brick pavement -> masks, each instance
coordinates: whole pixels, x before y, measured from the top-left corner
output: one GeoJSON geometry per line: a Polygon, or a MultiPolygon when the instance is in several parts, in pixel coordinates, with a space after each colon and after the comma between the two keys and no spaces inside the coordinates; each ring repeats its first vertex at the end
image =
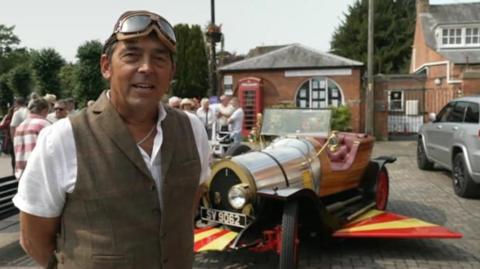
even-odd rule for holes
{"type": "MultiPolygon", "coordinates": [[[[373,268],[394,269],[428,269],[467,268],[476,269],[480,268],[480,230],[476,227],[480,227],[480,200],[468,200],[456,197],[453,192],[449,173],[440,169],[430,172],[421,171],[417,169],[415,155],[416,142],[377,142],[374,149],[374,156],[391,154],[398,157],[397,162],[389,165],[389,170],[391,181],[389,210],[398,213],[422,219],[449,227],[464,234],[464,238],[456,240],[434,239],[346,239],[323,242],[314,240],[302,241],[300,267],[304,269],[322,268],[341,269],[369,269],[373,268]]],[[[245,251],[235,252],[215,252],[196,254],[194,269],[215,268],[243,269],[250,268],[276,268],[276,255],[271,253],[257,254],[245,251]]],[[[10,227],[3,229],[7,223],[0,221],[0,268],[35,268],[34,263],[24,255],[15,239],[18,229],[14,217],[10,219],[10,227]],[[1,243],[6,238],[13,242],[5,245],[1,243]]],[[[0,168],[2,161],[0,157],[0,168]]]]}

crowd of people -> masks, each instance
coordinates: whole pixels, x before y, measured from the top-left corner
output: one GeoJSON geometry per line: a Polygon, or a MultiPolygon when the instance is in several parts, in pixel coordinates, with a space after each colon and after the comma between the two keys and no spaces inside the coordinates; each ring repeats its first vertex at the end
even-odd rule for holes
{"type": "Polygon", "coordinates": [[[19,179],[25,167],[29,156],[35,146],[38,135],[43,128],[51,124],[76,112],[75,105],[75,100],[72,98],[59,99],[53,94],[47,94],[44,96],[40,96],[36,93],[32,93],[27,100],[22,97],[15,97],[13,104],[8,110],[7,114],[2,117],[0,124],[1,142],[1,152],[11,156],[11,164],[12,168],[15,172],[15,176],[19,179]]]}
{"type": "Polygon", "coordinates": [[[238,98],[228,95],[223,95],[219,97],[220,103],[210,104],[210,98],[202,98],[200,101],[196,98],[182,98],[175,96],[170,97],[168,100],[168,104],[170,107],[180,109],[186,112],[197,116],[205,127],[208,137],[211,138],[213,127],[218,131],[229,132],[231,137],[234,141],[234,143],[239,143],[242,139],[241,133],[243,125],[244,112],[240,105],[238,98]]]}
{"type": "MultiPolygon", "coordinates": [[[[19,179],[26,164],[28,157],[35,146],[37,137],[42,129],[76,112],[75,102],[74,98],[57,99],[56,95],[50,94],[42,96],[32,92],[27,103],[23,97],[18,97],[14,98],[14,104],[9,108],[8,112],[2,119],[0,123],[0,132],[3,132],[2,146],[1,151],[11,156],[11,164],[17,178],[19,179]]],[[[171,96],[168,100],[167,106],[181,110],[192,115],[196,115],[204,126],[209,139],[211,138],[213,127],[218,131],[229,132],[235,144],[241,142],[241,134],[243,123],[243,111],[239,104],[239,98],[227,95],[223,95],[219,97],[220,103],[210,104],[210,99],[205,97],[200,100],[196,98],[182,98],[175,96],[171,96]]],[[[87,107],[93,105],[95,101],[91,100],[87,103],[87,107]]]]}

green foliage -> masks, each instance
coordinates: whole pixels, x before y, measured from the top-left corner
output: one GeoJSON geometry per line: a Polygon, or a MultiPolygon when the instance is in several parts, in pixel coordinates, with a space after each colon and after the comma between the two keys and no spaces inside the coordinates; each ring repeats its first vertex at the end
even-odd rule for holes
{"type": "Polygon", "coordinates": [[[74,95],[74,90],[76,83],[76,79],[75,74],[77,65],[69,63],[69,64],[64,65],[60,70],[59,75],[60,83],[62,91],[61,92],[61,96],[66,97],[73,97],[74,95]]]}
{"type": "Polygon", "coordinates": [[[351,131],[351,125],[350,127],[351,119],[351,113],[348,107],[343,105],[342,105],[338,107],[331,107],[331,130],[344,131],[351,131]]]}
{"type": "Polygon", "coordinates": [[[59,53],[55,50],[51,48],[43,49],[37,52],[32,53],[32,61],[31,65],[34,72],[39,92],[42,96],[48,93],[54,94],[57,96],[61,96],[61,87],[59,75],[60,69],[65,65],[65,61],[59,53]]]}
{"type": "Polygon", "coordinates": [[[13,104],[13,93],[9,86],[8,85],[8,78],[6,74],[2,75],[0,75],[0,110],[2,114],[6,111],[9,106],[13,104]]]}
{"type": "Polygon", "coordinates": [[[29,64],[31,60],[31,56],[28,50],[24,48],[18,48],[12,50],[8,53],[6,54],[0,55],[0,74],[5,74],[10,70],[16,66],[19,65],[25,65],[29,64]]]}
{"type": "Polygon", "coordinates": [[[9,53],[13,50],[12,46],[18,45],[20,43],[20,39],[13,33],[15,26],[12,26],[8,27],[4,25],[0,24],[0,56],[2,56],[9,53]]]}
{"type": "Polygon", "coordinates": [[[102,53],[102,43],[96,40],[87,41],[78,48],[76,57],[78,58],[78,62],[76,66],[72,68],[74,76],[73,96],[76,100],[79,107],[84,107],[89,100],[96,100],[102,91],[108,87],[101,74],[100,65],[99,61],[102,53]]]}
{"type": "Polygon", "coordinates": [[[184,97],[200,97],[205,96],[209,86],[208,79],[208,61],[206,53],[206,46],[200,26],[196,25],[190,26],[186,24],[179,24],[174,27],[177,40],[176,69],[176,73],[174,77],[175,82],[172,88],[172,95],[184,97]]]}
{"type": "MultiPolygon", "coordinates": [[[[408,71],[415,26],[415,0],[383,0],[381,1],[375,1],[374,24],[374,65],[375,73],[399,73],[408,71]]],[[[367,63],[368,43],[368,0],[357,0],[349,9],[345,15],[346,19],[341,24],[334,32],[331,43],[331,49],[332,53],[367,63]]]]}
{"type": "Polygon", "coordinates": [[[12,69],[11,69],[7,75],[7,79],[6,81],[9,89],[13,92],[15,96],[27,97],[32,91],[33,80],[32,75],[31,68],[27,65],[19,65],[12,69]]]}

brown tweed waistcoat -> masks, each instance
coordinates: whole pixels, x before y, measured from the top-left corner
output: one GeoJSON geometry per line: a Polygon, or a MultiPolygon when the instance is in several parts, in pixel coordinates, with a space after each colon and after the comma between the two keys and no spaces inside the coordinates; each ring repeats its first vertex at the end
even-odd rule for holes
{"type": "Polygon", "coordinates": [[[77,152],[78,173],[74,193],[68,194],[61,221],[61,231],[57,240],[57,252],[58,268],[93,268],[104,269],[141,268],[186,269],[192,268],[193,258],[193,202],[198,185],[200,170],[200,163],[191,125],[187,115],[182,112],[165,107],[168,116],[162,121],[163,141],[161,148],[161,202],[153,179],[132,137],[116,111],[103,93],[94,106],[70,118],[72,124],[77,152]]]}

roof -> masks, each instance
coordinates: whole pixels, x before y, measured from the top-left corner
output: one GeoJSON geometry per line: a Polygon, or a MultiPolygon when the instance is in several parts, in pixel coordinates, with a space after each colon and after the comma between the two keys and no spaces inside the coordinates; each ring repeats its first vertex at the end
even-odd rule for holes
{"type": "Polygon", "coordinates": [[[291,44],[260,55],[229,64],[219,68],[222,71],[258,70],[261,69],[300,69],[330,67],[342,67],[363,66],[363,63],[329,53],[318,51],[300,44],[291,44]]]}
{"type": "Polygon", "coordinates": [[[460,4],[430,5],[429,8],[428,13],[422,13],[418,16],[422,23],[422,27],[426,43],[429,47],[435,50],[453,63],[480,63],[480,49],[466,49],[462,48],[446,49],[439,49],[435,35],[435,30],[439,27],[447,25],[457,25],[474,24],[472,23],[480,24],[480,3],[464,3],[460,4]]]}

